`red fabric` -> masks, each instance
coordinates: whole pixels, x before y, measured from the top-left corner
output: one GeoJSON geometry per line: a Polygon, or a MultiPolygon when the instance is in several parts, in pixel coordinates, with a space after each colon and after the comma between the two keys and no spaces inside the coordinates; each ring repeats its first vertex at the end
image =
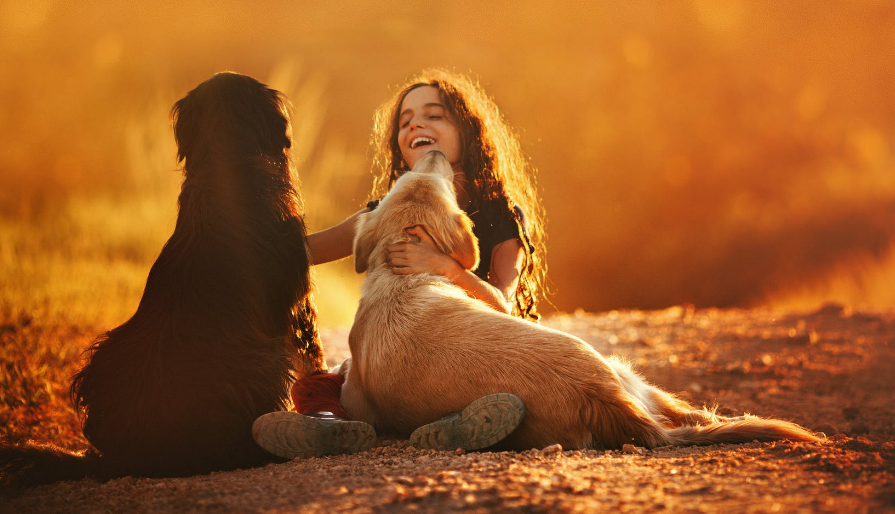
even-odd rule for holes
{"type": "Polygon", "coordinates": [[[341,388],[344,382],[344,378],[341,374],[327,373],[321,373],[302,378],[296,381],[291,389],[291,393],[296,412],[306,414],[321,412],[331,412],[335,415],[346,420],[350,419],[339,402],[341,388]]]}

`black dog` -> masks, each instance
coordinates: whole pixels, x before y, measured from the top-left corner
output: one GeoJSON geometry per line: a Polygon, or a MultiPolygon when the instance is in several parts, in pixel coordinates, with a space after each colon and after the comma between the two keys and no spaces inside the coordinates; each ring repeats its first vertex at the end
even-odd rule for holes
{"type": "Polygon", "coordinates": [[[289,383],[296,375],[321,370],[323,358],[316,330],[316,313],[309,297],[309,267],[300,197],[294,186],[290,158],[289,122],[282,95],[249,77],[233,73],[220,73],[202,83],[173,106],[174,132],[185,174],[176,228],[151,269],[139,307],[131,319],[98,338],[88,351],[87,364],[74,376],[71,391],[75,406],[82,412],[83,432],[93,447],[84,457],[38,447],[1,449],[0,458],[8,481],[27,485],[88,476],[183,476],[260,465],[275,458],[253,443],[251,425],[262,414],[285,409],[289,383]]]}

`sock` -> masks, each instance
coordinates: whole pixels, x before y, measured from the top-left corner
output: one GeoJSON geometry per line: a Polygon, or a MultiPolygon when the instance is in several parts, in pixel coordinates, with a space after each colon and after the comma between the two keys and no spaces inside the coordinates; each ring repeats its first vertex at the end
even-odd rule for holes
{"type": "Polygon", "coordinates": [[[321,373],[305,377],[296,381],[291,390],[292,397],[296,412],[306,414],[321,412],[331,412],[336,416],[346,420],[350,418],[339,402],[340,394],[344,378],[341,374],[327,373],[321,373]]]}

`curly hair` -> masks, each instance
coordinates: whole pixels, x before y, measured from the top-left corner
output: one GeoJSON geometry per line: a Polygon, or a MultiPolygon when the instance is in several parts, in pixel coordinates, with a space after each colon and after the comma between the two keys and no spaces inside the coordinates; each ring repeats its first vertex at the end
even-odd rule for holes
{"type": "Polygon", "coordinates": [[[546,252],[545,215],[537,192],[535,171],[522,151],[517,135],[506,121],[494,102],[477,82],[467,76],[436,68],[424,70],[405,83],[394,96],[376,111],[371,142],[374,154],[373,172],[376,177],[371,197],[378,198],[384,195],[407,166],[403,161],[398,141],[400,107],[409,92],[419,87],[430,86],[437,88],[451,120],[459,129],[462,153],[461,164],[471,188],[469,195],[473,208],[480,210],[489,223],[508,216],[516,220],[525,255],[525,260],[515,295],[513,314],[534,321],[540,319],[536,309],[538,300],[546,293],[546,252]]]}

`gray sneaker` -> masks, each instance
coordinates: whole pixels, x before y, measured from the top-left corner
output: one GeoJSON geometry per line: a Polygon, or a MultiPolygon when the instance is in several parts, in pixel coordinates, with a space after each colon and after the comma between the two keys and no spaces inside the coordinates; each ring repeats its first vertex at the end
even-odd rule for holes
{"type": "Polygon", "coordinates": [[[253,423],[252,434],[257,444],[270,453],[288,459],[355,453],[369,449],[376,441],[375,429],[370,425],[359,421],[347,421],[328,413],[316,413],[312,415],[305,415],[294,412],[280,411],[262,415],[253,423]]]}
{"type": "Polygon", "coordinates": [[[424,449],[449,450],[460,448],[467,450],[474,450],[491,446],[508,436],[521,423],[525,410],[524,404],[519,397],[506,393],[500,393],[485,396],[474,401],[460,413],[456,413],[429,424],[419,427],[410,435],[410,443],[415,447],[424,449]]]}

